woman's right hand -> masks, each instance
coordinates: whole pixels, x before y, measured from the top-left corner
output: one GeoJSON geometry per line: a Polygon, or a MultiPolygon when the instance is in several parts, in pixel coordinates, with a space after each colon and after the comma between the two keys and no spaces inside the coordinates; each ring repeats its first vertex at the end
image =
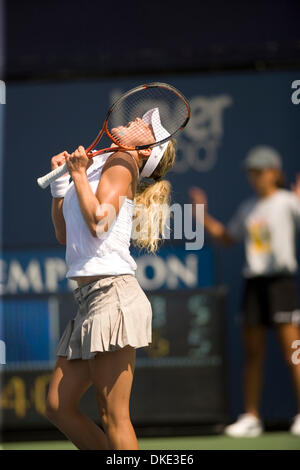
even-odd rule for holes
{"type": "Polygon", "coordinates": [[[65,157],[70,155],[69,154],[67,151],[66,151],[59,153],[59,154],[52,157],[51,162],[51,166],[52,170],[54,170],[58,167],[64,164],[66,161],[65,157]]]}

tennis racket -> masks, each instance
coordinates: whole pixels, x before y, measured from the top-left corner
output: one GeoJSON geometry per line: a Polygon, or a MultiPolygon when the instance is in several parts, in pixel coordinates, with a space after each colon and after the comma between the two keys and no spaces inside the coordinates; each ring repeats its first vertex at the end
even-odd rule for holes
{"type": "MultiPolygon", "coordinates": [[[[86,150],[86,154],[90,158],[106,152],[114,152],[120,150],[133,151],[137,151],[154,147],[163,144],[171,139],[181,130],[185,127],[189,120],[190,116],[190,107],[188,102],[181,92],[174,87],[168,84],[156,82],[139,86],[123,94],[110,108],[105,118],[102,128],[93,142],[86,150]],[[160,122],[153,122],[150,128],[153,132],[149,132],[149,128],[143,132],[142,126],[135,125],[138,120],[143,120],[143,117],[152,109],[159,110],[156,114],[157,118],[160,122]],[[103,137],[105,148],[91,152],[94,148],[103,137]],[[112,143],[116,146],[111,147],[112,143]]],[[[52,182],[67,172],[67,167],[66,163],[47,174],[37,179],[39,186],[44,189],[52,182]]]]}

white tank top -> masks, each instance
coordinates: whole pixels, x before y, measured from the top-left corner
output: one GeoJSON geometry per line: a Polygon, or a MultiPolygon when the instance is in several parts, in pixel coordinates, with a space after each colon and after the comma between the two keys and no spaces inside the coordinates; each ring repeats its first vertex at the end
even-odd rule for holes
{"type": "MultiPolygon", "coordinates": [[[[66,254],[67,272],[66,277],[71,278],[84,276],[103,275],[135,274],[136,264],[129,252],[134,204],[132,200],[125,198],[117,216],[111,225],[108,231],[99,238],[92,235],[82,215],[78,201],[75,187],[73,182],[71,182],[65,195],[63,206],[63,213],[66,224],[66,254]]],[[[93,163],[87,170],[88,179],[93,192],[96,192],[104,164],[111,153],[106,153],[93,158],[93,163]]]]}

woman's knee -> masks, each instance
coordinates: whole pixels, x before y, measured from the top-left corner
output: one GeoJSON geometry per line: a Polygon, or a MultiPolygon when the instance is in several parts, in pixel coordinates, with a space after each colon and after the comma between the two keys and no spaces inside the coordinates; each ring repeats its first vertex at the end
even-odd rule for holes
{"type": "Polygon", "coordinates": [[[100,393],[96,393],[98,409],[102,425],[106,431],[110,428],[119,427],[130,420],[129,406],[125,405],[125,403],[112,403],[105,397],[100,393]]]}
{"type": "Polygon", "coordinates": [[[46,404],[45,415],[48,420],[53,422],[54,421],[55,421],[59,414],[59,407],[57,403],[48,396],[47,399],[46,404]]]}
{"type": "Polygon", "coordinates": [[[122,410],[115,411],[115,410],[102,409],[102,413],[100,415],[101,419],[101,423],[106,432],[108,432],[112,429],[125,427],[129,425],[131,421],[130,420],[130,416],[128,411],[126,410],[122,411],[122,410]]]}
{"type": "Polygon", "coordinates": [[[56,398],[52,397],[48,395],[46,403],[46,408],[45,412],[46,418],[50,421],[55,423],[56,422],[63,416],[70,415],[68,414],[72,413],[76,412],[76,407],[73,406],[69,403],[65,403],[56,398]]]}

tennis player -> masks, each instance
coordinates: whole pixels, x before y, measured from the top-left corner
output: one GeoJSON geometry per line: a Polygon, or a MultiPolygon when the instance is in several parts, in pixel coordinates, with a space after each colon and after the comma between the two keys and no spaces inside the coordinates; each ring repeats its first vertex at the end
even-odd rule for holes
{"type": "MultiPolygon", "coordinates": [[[[47,417],[54,424],[80,449],[105,449],[132,450],[140,448],[130,419],[129,404],[135,366],[136,349],[148,346],[151,342],[151,328],[152,312],[150,303],[135,277],[136,265],[129,251],[133,222],[137,214],[135,207],[146,208],[149,225],[147,232],[140,227],[140,235],[135,240],[135,245],[155,253],[168,215],[170,183],[162,178],[174,164],[175,150],[173,140],[151,149],[138,151],[107,153],[88,159],[82,145],[72,155],[65,151],[52,158],[52,169],[66,162],[70,173],[51,183],[52,201],[52,218],[58,242],[66,245],[67,277],[76,281],[78,286],[74,292],[78,305],[77,315],[67,325],[57,348],[57,359],[50,386],[47,401],[47,417]],[[78,410],[79,400],[92,384],[94,388],[102,429],[78,410]],[[115,215],[109,217],[110,208],[115,215]],[[161,203],[165,209],[159,210],[161,203]]],[[[139,136],[139,144],[146,144],[158,133],[170,136],[160,123],[158,108],[154,108],[125,127],[120,126],[113,131],[123,145],[137,145],[129,140],[133,134],[139,136]]]]}
{"type": "MultiPolygon", "coordinates": [[[[242,315],[243,335],[246,357],[244,376],[244,391],[245,413],[239,416],[236,422],[226,427],[225,434],[237,437],[252,437],[260,435],[263,431],[263,425],[259,411],[259,406],[262,384],[262,372],[267,328],[272,327],[276,330],[286,362],[291,370],[298,403],[298,413],[290,429],[293,434],[300,436],[300,364],[293,363],[292,358],[293,351],[292,346],[294,341],[300,339],[300,309],[298,293],[299,289],[296,282],[297,267],[295,241],[295,229],[300,227],[300,176],[292,192],[282,188],[283,177],[280,156],[267,150],[250,154],[246,160],[246,167],[251,184],[255,192],[255,196],[241,204],[227,228],[206,212],[204,224],[207,231],[213,238],[228,245],[238,241],[245,241],[246,265],[244,269],[245,282],[242,303],[242,315]]],[[[194,203],[207,203],[205,193],[198,188],[191,188],[190,197],[194,203]]]]}

